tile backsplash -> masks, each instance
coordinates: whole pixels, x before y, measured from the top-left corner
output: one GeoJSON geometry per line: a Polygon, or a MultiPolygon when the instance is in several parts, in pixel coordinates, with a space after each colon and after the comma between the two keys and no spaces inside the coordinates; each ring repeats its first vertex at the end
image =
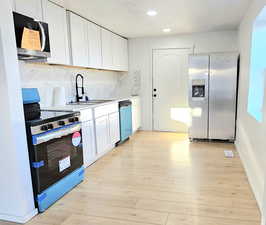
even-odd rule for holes
{"type": "Polygon", "coordinates": [[[92,70],[52,65],[38,64],[34,64],[26,63],[21,61],[20,63],[21,79],[22,87],[27,88],[38,88],[42,90],[51,90],[51,88],[62,87],[65,89],[67,102],[73,99],[75,95],[75,76],[79,73],[84,76],[84,81],[85,91],[87,96],[92,99],[108,99],[112,98],[121,97],[121,87],[124,84],[120,82],[126,74],[120,72],[106,71],[92,70]]]}

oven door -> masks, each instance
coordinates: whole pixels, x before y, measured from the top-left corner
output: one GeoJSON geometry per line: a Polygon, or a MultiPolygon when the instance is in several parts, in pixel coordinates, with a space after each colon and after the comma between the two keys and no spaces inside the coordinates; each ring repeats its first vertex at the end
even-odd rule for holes
{"type": "Polygon", "coordinates": [[[53,184],[83,165],[83,151],[82,147],[81,126],[80,122],[75,124],[51,131],[49,131],[39,135],[34,135],[32,139],[33,143],[33,151],[34,159],[32,165],[34,172],[35,182],[34,180],[35,191],[39,194],[53,184]]]}

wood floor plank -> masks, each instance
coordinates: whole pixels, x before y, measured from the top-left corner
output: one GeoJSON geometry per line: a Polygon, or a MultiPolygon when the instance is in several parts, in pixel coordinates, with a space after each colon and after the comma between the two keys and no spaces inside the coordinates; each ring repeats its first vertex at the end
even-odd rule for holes
{"type": "Polygon", "coordinates": [[[130,221],[134,222],[138,222],[154,224],[163,225],[165,224],[167,219],[168,213],[152,211],[150,210],[146,210],[131,208],[119,207],[113,206],[106,204],[100,204],[96,202],[79,202],[69,201],[64,204],[56,204],[54,209],[61,212],[70,213],[74,213],[80,215],[92,216],[108,218],[113,219],[130,221]]]}
{"type": "Polygon", "coordinates": [[[193,216],[185,214],[181,215],[182,214],[170,214],[167,221],[166,225],[260,225],[260,222],[256,221],[238,220],[229,219],[225,219],[209,217],[197,216],[193,216]]]}
{"type": "Polygon", "coordinates": [[[213,207],[238,207],[251,208],[258,207],[254,199],[250,198],[245,199],[245,198],[222,197],[211,195],[202,195],[199,193],[194,195],[190,195],[185,193],[175,193],[164,191],[157,191],[151,190],[126,188],[122,187],[102,186],[97,189],[82,189],[83,193],[85,191],[97,194],[111,193],[113,195],[120,197],[124,197],[129,196],[129,197],[141,199],[141,198],[148,199],[160,200],[165,201],[173,201],[181,203],[186,202],[190,204],[199,204],[204,203],[208,204],[213,207]]]}
{"type": "Polygon", "coordinates": [[[62,225],[151,225],[149,224],[141,223],[129,221],[117,220],[101,217],[97,217],[78,215],[74,214],[65,221],[62,225]]]}
{"type": "Polygon", "coordinates": [[[250,193],[251,190],[248,188],[235,187],[228,185],[230,187],[226,187],[226,183],[225,182],[225,187],[220,187],[221,183],[214,185],[204,186],[197,184],[198,187],[196,191],[189,183],[185,184],[174,184],[164,183],[163,181],[159,182],[151,181],[146,181],[146,183],[144,179],[139,179],[136,177],[132,178],[118,179],[112,179],[104,178],[100,181],[99,179],[97,183],[91,185],[91,190],[96,189],[101,185],[106,186],[112,186],[113,188],[118,187],[123,187],[128,189],[141,190],[169,192],[185,195],[196,195],[200,193],[203,196],[210,196],[236,198],[242,198],[249,199],[253,201],[254,197],[250,193]]]}
{"type": "Polygon", "coordinates": [[[62,223],[71,216],[72,212],[59,211],[55,210],[53,206],[46,211],[36,216],[30,221],[26,224],[29,225],[59,225],[62,223]]]}
{"type": "Polygon", "coordinates": [[[164,212],[181,214],[185,214],[195,216],[212,217],[224,219],[248,220],[251,221],[259,221],[260,215],[256,207],[252,210],[243,208],[235,207],[226,208],[224,207],[213,207],[209,205],[199,204],[195,204],[179,203],[168,201],[162,201],[145,199],[141,199],[137,202],[136,207],[138,209],[143,209],[164,212]]]}

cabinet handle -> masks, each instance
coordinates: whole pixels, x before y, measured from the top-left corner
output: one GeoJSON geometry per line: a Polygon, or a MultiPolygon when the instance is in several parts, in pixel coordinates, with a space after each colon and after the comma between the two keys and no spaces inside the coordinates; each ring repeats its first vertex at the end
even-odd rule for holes
{"type": "Polygon", "coordinates": [[[153,97],[157,97],[157,94],[154,94],[153,97]]]}

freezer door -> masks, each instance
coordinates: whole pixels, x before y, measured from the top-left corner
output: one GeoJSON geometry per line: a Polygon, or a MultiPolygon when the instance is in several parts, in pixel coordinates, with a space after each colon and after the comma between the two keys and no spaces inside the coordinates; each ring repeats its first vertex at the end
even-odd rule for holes
{"type": "Polygon", "coordinates": [[[208,91],[209,69],[209,55],[194,55],[189,57],[189,104],[191,109],[192,115],[192,121],[191,126],[189,129],[189,137],[193,139],[208,139],[208,91]]]}
{"type": "Polygon", "coordinates": [[[221,54],[212,54],[210,57],[210,73],[209,112],[209,139],[231,140],[235,139],[236,101],[237,77],[237,73],[238,53],[223,53],[221,54]]]}

